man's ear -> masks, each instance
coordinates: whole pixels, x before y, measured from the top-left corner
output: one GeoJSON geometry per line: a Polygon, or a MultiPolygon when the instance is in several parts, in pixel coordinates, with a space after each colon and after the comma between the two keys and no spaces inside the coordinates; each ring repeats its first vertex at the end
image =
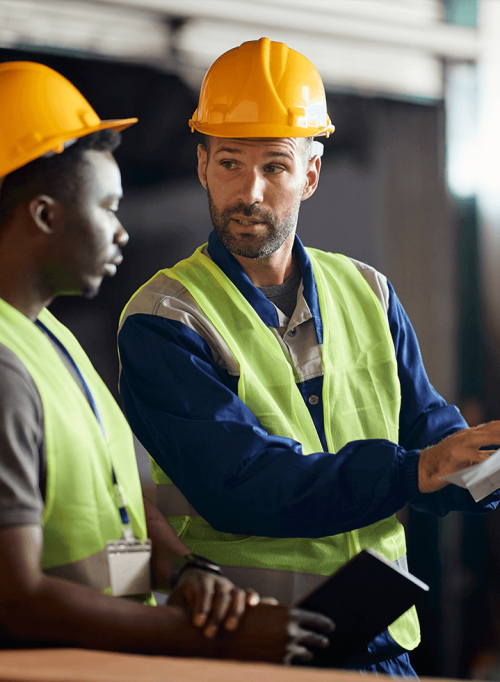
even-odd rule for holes
{"type": "Polygon", "coordinates": [[[207,188],[206,175],[206,171],[208,160],[208,156],[207,151],[204,145],[198,144],[197,152],[198,158],[198,176],[202,185],[206,191],[207,188]]]}
{"type": "Polygon", "coordinates": [[[56,200],[47,195],[38,195],[29,202],[29,212],[36,226],[46,234],[53,234],[53,223],[55,218],[56,204],[56,200]]]}
{"type": "Polygon", "coordinates": [[[318,185],[321,166],[321,158],[319,155],[315,155],[307,162],[306,179],[301,199],[303,201],[309,198],[315,191],[318,185]]]}

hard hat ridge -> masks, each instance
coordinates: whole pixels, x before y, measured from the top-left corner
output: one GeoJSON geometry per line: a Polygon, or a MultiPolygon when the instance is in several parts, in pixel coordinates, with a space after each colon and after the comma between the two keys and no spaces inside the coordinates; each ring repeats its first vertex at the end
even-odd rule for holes
{"type": "Polygon", "coordinates": [[[135,118],[102,121],[81,93],[63,76],[51,68],[39,63],[31,62],[5,62],[0,65],[0,100],[2,104],[0,108],[0,178],[46,154],[63,152],[66,146],[80,137],[108,128],[122,130],[136,122],[135,118]]]}
{"type": "Polygon", "coordinates": [[[322,80],[313,64],[302,55],[284,44],[262,38],[257,41],[249,41],[225,53],[214,62],[208,71],[202,85],[198,107],[189,123],[192,129],[208,135],[223,137],[309,137],[323,135],[329,136],[334,130],[326,110],[326,99],[322,80]]]}

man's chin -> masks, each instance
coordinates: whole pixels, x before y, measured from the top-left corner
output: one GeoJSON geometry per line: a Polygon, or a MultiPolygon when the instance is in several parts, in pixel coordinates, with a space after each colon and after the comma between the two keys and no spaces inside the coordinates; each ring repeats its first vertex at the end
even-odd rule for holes
{"type": "Polygon", "coordinates": [[[91,281],[88,281],[82,284],[78,291],[68,292],[71,295],[77,295],[89,300],[95,298],[99,293],[103,278],[95,278],[91,281]]]}
{"type": "Polygon", "coordinates": [[[84,289],[81,294],[83,298],[90,300],[94,298],[98,295],[99,291],[99,287],[97,287],[89,288],[91,287],[84,289]]]}
{"type": "Polygon", "coordinates": [[[236,239],[228,240],[229,244],[225,244],[229,251],[234,255],[255,260],[256,259],[265,258],[270,256],[280,248],[281,244],[278,240],[260,239],[246,239],[236,239]]]}

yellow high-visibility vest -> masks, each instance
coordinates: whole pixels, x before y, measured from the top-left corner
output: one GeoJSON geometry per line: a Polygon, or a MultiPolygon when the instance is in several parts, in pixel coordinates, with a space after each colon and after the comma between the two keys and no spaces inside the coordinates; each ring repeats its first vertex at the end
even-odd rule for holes
{"type": "MultiPolygon", "coordinates": [[[[119,512],[113,497],[112,465],[124,492],[133,532],[138,539],[145,539],[147,535],[142,495],[131,430],[118,406],[75,337],[44,308],[37,319],[64,345],[80,370],[98,407],[105,437],[90,405],[45,333],[18,311],[0,298],[0,342],[13,351],[25,366],[35,382],[43,404],[47,469],[45,505],[42,517],[44,544],[41,566],[44,571],[109,592],[110,588],[105,555],[106,542],[121,539],[123,531],[119,512]]],[[[145,603],[155,604],[152,595],[145,595],[145,603]]]]}
{"type": "MultiPolygon", "coordinates": [[[[307,248],[314,272],[323,324],[322,354],[324,375],[323,386],[324,422],[327,444],[332,456],[349,441],[377,438],[398,442],[399,416],[401,396],[393,341],[379,301],[366,281],[348,258],[307,248]]],[[[202,246],[188,259],[158,273],[181,282],[194,298],[201,311],[221,336],[238,362],[240,373],[238,395],[269,433],[291,438],[301,443],[305,455],[323,450],[311,416],[296,385],[298,380],[292,363],[271,328],[267,328],[250,304],[218,266],[204,254],[202,246]]],[[[169,521],[191,550],[223,565],[225,574],[253,586],[263,594],[273,594],[273,587],[289,578],[294,585],[314,585],[314,577],[329,575],[364,548],[371,547],[392,562],[402,564],[406,553],[405,532],[395,515],[364,528],[333,536],[318,538],[274,538],[238,535],[216,531],[192,509],[188,513],[180,511],[187,501],[179,500],[179,512],[169,516],[169,521]]],[[[401,646],[409,650],[419,645],[420,633],[416,611],[413,607],[390,626],[389,632],[401,646]]],[[[152,471],[154,480],[177,500],[183,496],[153,460],[152,471]]]]}

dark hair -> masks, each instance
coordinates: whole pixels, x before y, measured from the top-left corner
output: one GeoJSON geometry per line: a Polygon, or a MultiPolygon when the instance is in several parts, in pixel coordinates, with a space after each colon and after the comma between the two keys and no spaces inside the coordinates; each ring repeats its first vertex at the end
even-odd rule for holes
{"type": "MultiPolygon", "coordinates": [[[[305,164],[310,159],[312,148],[313,137],[306,137],[301,139],[305,140],[303,141],[303,157],[305,164]]],[[[207,161],[210,157],[211,136],[208,135],[204,135],[204,145],[207,152],[207,161]]]]}
{"type": "Polygon", "coordinates": [[[19,204],[30,199],[38,194],[46,194],[65,203],[73,203],[78,199],[80,183],[82,179],[86,162],[84,152],[88,150],[93,150],[105,152],[112,152],[119,146],[121,139],[120,133],[111,129],[104,129],[80,138],[76,142],[65,149],[63,153],[54,155],[48,158],[41,157],[12,172],[6,176],[0,190],[0,230],[11,220],[15,209],[19,204]]]}

